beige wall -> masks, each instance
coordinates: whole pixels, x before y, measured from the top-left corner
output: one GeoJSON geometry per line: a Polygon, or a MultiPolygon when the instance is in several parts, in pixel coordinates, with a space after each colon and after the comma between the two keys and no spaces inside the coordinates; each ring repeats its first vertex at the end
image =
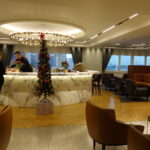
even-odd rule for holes
{"type": "Polygon", "coordinates": [[[102,50],[99,48],[85,48],[83,51],[83,64],[85,64],[86,68],[86,69],[91,70],[96,70],[102,72],[102,50]]]}
{"type": "MultiPolygon", "coordinates": [[[[14,47],[14,51],[18,51],[31,52],[39,52],[40,51],[40,47],[36,47],[23,45],[15,45],[14,47]]],[[[70,48],[69,47],[59,48],[52,48],[48,47],[48,51],[51,53],[70,53],[70,48]]]]}

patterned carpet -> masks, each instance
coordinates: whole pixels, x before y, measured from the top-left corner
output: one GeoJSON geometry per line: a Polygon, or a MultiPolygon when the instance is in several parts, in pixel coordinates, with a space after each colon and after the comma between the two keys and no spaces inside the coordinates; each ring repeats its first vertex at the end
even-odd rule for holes
{"type": "MultiPolygon", "coordinates": [[[[12,135],[8,149],[9,150],[92,150],[92,140],[89,136],[88,134],[86,125],[77,125],[73,126],[69,126],[53,127],[48,127],[19,129],[13,129],[12,135]]],[[[127,146],[121,146],[117,147],[111,146],[106,147],[107,150],[127,150],[127,146]]],[[[143,122],[145,121],[141,122],[134,122],[134,124],[141,124],[145,126],[145,134],[147,131],[147,122],[143,122]]],[[[96,150],[101,150],[101,145],[99,144],[96,145],[96,150]]]]}

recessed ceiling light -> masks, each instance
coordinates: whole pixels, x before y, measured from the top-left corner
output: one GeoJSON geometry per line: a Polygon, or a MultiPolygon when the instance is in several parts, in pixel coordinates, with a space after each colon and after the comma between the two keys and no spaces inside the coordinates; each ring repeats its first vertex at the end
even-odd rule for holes
{"type": "Polygon", "coordinates": [[[115,25],[112,26],[101,32],[104,33],[116,27],[115,25]]]}
{"type": "Polygon", "coordinates": [[[116,46],[122,45],[119,43],[115,43],[116,46]]]}
{"type": "Polygon", "coordinates": [[[132,44],[132,46],[143,46],[147,44],[143,43],[141,44],[132,44]]]}
{"type": "Polygon", "coordinates": [[[139,15],[140,14],[137,13],[133,14],[133,15],[128,18],[131,19],[139,15]]]}
{"type": "Polygon", "coordinates": [[[90,36],[90,40],[97,38],[99,35],[95,35],[91,37],[90,36]]]}
{"type": "Polygon", "coordinates": [[[142,46],[147,44],[144,43],[140,45],[142,45],[142,46]]]}
{"type": "Polygon", "coordinates": [[[86,43],[88,41],[84,40],[86,41],[77,41],[74,43],[86,43]]]}

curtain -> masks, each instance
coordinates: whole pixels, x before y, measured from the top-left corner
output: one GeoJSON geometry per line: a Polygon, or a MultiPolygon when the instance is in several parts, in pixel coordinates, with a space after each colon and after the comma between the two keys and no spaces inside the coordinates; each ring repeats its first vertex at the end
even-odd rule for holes
{"type": "Polygon", "coordinates": [[[3,45],[2,54],[2,60],[3,62],[5,67],[9,66],[12,54],[13,54],[13,47],[15,46],[11,45],[3,45]]]}
{"type": "Polygon", "coordinates": [[[3,44],[0,44],[0,52],[2,52],[3,48],[3,44]]]}
{"type": "Polygon", "coordinates": [[[102,60],[103,58],[102,65],[102,72],[104,72],[108,64],[110,59],[113,52],[113,49],[103,49],[102,52],[102,60]]]}
{"type": "Polygon", "coordinates": [[[73,57],[74,64],[77,64],[82,62],[82,48],[80,48],[74,47],[70,49],[71,53],[73,57]]]}

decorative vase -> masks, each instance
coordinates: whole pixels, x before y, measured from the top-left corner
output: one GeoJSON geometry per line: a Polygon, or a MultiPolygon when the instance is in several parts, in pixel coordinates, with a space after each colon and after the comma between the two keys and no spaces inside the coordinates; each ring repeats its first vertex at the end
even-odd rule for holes
{"type": "Polygon", "coordinates": [[[64,69],[64,74],[67,74],[68,73],[68,69],[64,69]]]}
{"type": "Polygon", "coordinates": [[[17,67],[15,72],[20,72],[20,69],[18,68],[17,67]]]}

